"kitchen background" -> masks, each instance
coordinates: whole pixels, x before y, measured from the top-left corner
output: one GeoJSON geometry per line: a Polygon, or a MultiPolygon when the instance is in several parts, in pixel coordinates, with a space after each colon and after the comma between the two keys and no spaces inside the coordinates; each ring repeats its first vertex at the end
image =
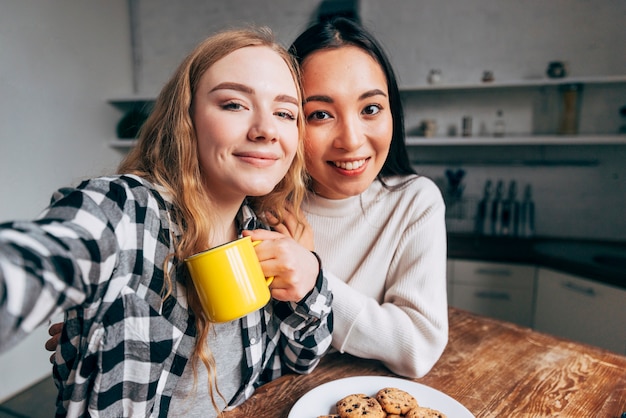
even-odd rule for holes
{"type": "MultiPolygon", "coordinates": [[[[362,21],[380,38],[390,55],[404,90],[407,129],[412,135],[411,155],[419,172],[437,180],[449,201],[449,229],[460,232],[473,230],[473,216],[486,181],[517,182],[519,199],[526,185],[531,185],[536,215],[535,236],[626,242],[626,142],[623,129],[626,119],[619,111],[626,103],[626,2],[619,0],[531,0],[523,2],[512,0],[396,0],[392,2],[336,0],[325,7],[356,7],[362,21]],[[532,82],[544,78],[549,61],[565,61],[570,80],[587,81],[578,92],[578,136],[557,136],[564,107],[560,87],[532,82]],[[451,200],[446,172],[463,173],[461,199],[451,200]],[[498,109],[502,111],[506,135],[495,143],[491,142],[498,109]],[[437,125],[434,137],[420,138],[419,126],[424,119],[434,119],[437,125]],[[472,138],[460,137],[464,116],[472,117],[472,138]],[[441,84],[429,88],[428,76],[431,69],[441,69],[441,84]],[[491,88],[481,81],[485,71],[492,71],[496,83],[509,85],[491,88]],[[474,88],[442,89],[447,85],[470,85],[474,88]],[[454,209],[461,201],[468,205],[462,212],[454,209]],[[456,136],[448,137],[449,130],[456,130],[456,136]]],[[[123,106],[113,106],[109,101],[132,97],[153,98],[183,56],[204,36],[224,27],[252,23],[272,26],[280,40],[287,45],[320,10],[322,1],[295,2],[290,0],[232,0],[228,2],[147,0],[56,0],[0,0],[0,196],[0,221],[33,217],[45,206],[53,190],[88,177],[112,171],[128,148],[112,146],[123,106]]],[[[47,327],[41,328],[20,345],[0,357],[0,402],[50,373],[48,353],[43,350],[47,327]]]]}

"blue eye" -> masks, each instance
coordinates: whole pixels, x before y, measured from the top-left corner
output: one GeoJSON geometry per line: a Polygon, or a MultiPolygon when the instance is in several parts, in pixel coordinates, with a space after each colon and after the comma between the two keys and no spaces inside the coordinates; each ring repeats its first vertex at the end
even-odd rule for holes
{"type": "Polygon", "coordinates": [[[230,102],[223,104],[221,107],[225,110],[241,110],[243,109],[243,105],[239,103],[235,102],[230,102]]]}
{"type": "Polygon", "coordinates": [[[291,120],[295,120],[296,118],[297,117],[290,112],[286,111],[281,111],[274,113],[278,116],[285,119],[291,120]]]}

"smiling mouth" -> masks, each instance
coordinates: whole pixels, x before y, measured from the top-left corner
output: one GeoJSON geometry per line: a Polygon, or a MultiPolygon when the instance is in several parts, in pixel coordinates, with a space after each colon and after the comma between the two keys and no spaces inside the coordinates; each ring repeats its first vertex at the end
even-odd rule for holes
{"type": "Polygon", "coordinates": [[[366,163],[367,159],[360,159],[362,160],[348,161],[334,161],[328,162],[331,164],[340,169],[348,171],[356,170],[360,168],[366,163]]]}
{"type": "Polygon", "coordinates": [[[275,154],[271,153],[259,152],[242,152],[234,155],[238,158],[243,162],[257,168],[265,168],[269,167],[273,165],[279,160],[279,156],[275,154]]]}

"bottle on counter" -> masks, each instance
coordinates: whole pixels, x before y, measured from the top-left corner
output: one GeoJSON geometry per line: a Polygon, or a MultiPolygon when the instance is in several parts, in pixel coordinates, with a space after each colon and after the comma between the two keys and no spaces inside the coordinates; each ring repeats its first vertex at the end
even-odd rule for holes
{"type": "Polygon", "coordinates": [[[502,110],[498,110],[496,114],[496,119],[494,123],[494,128],[493,135],[496,137],[504,137],[505,133],[505,123],[502,110]]]}
{"type": "Polygon", "coordinates": [[[532,189],[530,183],[525,187],[524,196],[520,206],[519,227],[519,235],[523,237],[532,237],[534,234],[534,222],[535,210],[534,203],[532,197],[532,189]]]}
{"type": "Polygon", "coordinates": [[[504,184],[502,180],[499,180],[496,186],[495,196],[491,206],[492,207],[491,214],[491,235],[502,235],[502,216],[504,193],[504,184]]]}
{"type": "Polygon", "coordinates": [[[475,230],[477,234],[484,235],[488,235],[492,234],[492,221],[493,199],[492,183],[491,180],[487,180],[484,189],[484,195],[482,199],[479,203],[476,218],[476,223],[475,230]]]}
{"type": "Polygon", "coordinates": [[[500,224],[501,230],[500,228],[501,235],[514,236],[518,236],[518,227],[519,217],[518,219],[519,203],[517,200],[517,186],[514,180],[509,183],[508,194],[507,198],[503,200],[502,205],[500,224]]]}

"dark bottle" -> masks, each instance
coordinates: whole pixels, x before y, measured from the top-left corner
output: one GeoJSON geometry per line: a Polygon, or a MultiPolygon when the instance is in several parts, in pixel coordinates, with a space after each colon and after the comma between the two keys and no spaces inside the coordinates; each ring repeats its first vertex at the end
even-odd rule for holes
{"type": "Polygon", "coordinates": [[[496,187],[495,196],[491,206],[492,207],[491,214],[491,235],[502,235],[502,219],[504,188],[503,180],[499,180],[496,187]]]}
{"type": "Polygon", "coordinates": [[[486,235],[490,235],[492,232],[492,219],[493,201],[492,184],[491,180],[486,180],[483,199],[479,203],[476,218],[476,225],[475,230],[477,234],[486,235]]]}
{"type": "Polygon", "coordinates": [[[519,235],[523,237],[532,237],[534,234],[534,226],[535,206],[532,197],[532,192],[531,185],[527,185],[524,192],[524,196],[522,202],[520,206],[519,229],[519,235]]]}
{"type": "Polygon", "coordinates": [[[502,110],[498,110],[496,114],[496,119],[494,123],[494,128],[493,135],[496,137],[504,137],[505,135],[505,123],[502,110]]]}
{"type": "Polygon", "coordinates": [[[516,236],[518,233],[518,221],[519,203],[516,199],[517,191],[516,181],[511,181],[509,185],[508,194],[507,198],[503,200],[501,215],[501,234],[504,235],[516,236]]]}

